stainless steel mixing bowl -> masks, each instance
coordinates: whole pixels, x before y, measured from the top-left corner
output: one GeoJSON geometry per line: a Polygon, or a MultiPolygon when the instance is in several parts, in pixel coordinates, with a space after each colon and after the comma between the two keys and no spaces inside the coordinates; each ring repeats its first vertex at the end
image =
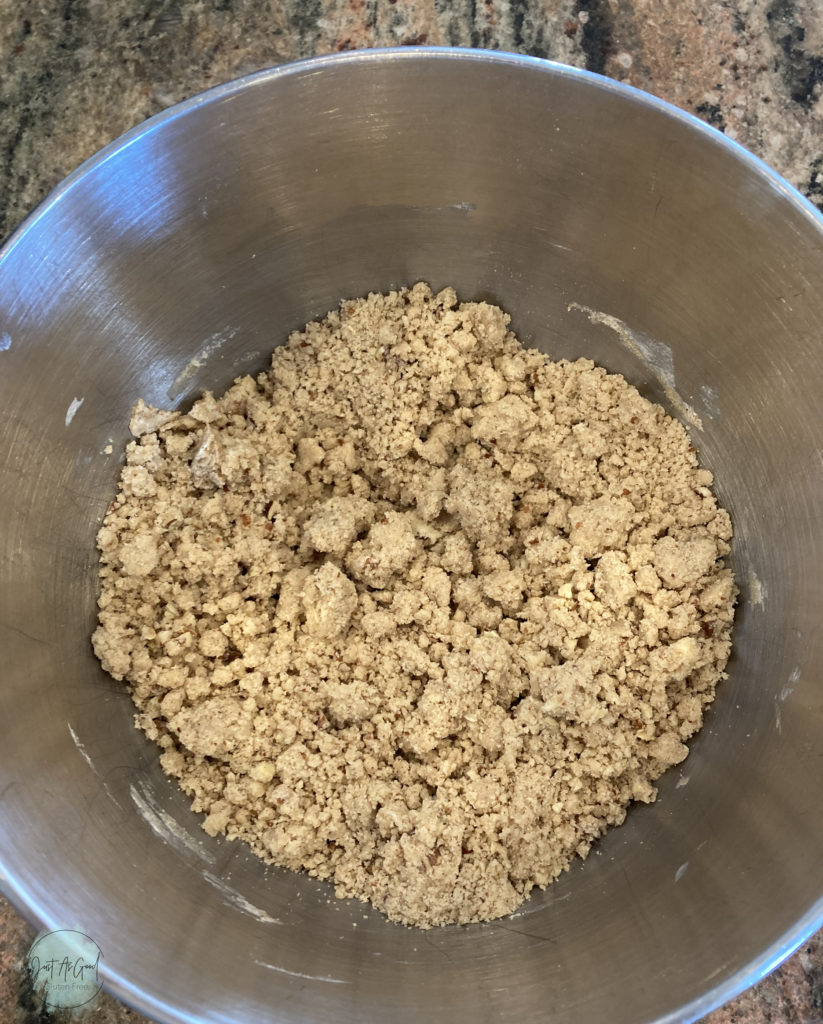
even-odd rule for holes
{"type": "Polygon", "coordinates": [[[106,986],[119,997],[164,1022],[550,1022],[554,1024],[638,1024],[693,1020],[762,976],[823,922],[823,693],[821,635],[823,540],[823,223],[812,207],[765,166],[717,133],[667,105],[598,77],[524,58],[476,52],[408,50],[357,53],[264,72],[197,97],[133,130],[71,176],[10,241],[0,261],[0,633],[2,637],[0,837],[3,888],[42,928],[79,927],[101,946],[106,986]],[[239,372],[261,367],[289,331],[348,297],[420,279],[508,307],[520,337],[557,357],[586,355],[629,377],[646,394],[684,415],[736,525],[734,562],[742,590],[730,675],[686,763],[663,779],[659,803],[633,809],[626,824],[511,920],[424,932],[392,925],[363,905],[335,900],[329,886],[260,864],[241,846],[205,836],[181,793],[158,769],[156,751],[132,726],[129,697],[95,665],[88,640],[95,616],[95,532],[114,489],[130,406],[140,396],[159,406],[183,405],[205,386],[219,391],[239,372]],[[598,323],[578,305],[616,319],[598,323]]]}

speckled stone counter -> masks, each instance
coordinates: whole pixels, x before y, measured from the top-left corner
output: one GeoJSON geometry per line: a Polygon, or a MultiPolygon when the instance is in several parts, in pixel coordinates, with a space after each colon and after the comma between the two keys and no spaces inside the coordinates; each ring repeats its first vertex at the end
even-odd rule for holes
{"type": "MultiPolygon", "coordinates": [[[[203,89],[254,70],[311,55],[371,46],[430,44],[504,49],[554,59],[599,72],[646,90],[700,116],[763,158],[823,210],[823,5],[817,0],[16,0],[5,0],[0,7],[0,236],[4,240],[32,208],[77,165],[119,134],[160,110],[203,89]]],[[[705,1019],[705,1024],[823,1024],[823,936],[820,932],[770,977],[705,1019]]],[[[0,1024],[56,1024],[58,1018],[36,1007],[25,984],[24,957],[35,935],[31,928],[0,898],[0,1024]]],[[[82,1019],[92,1024],[139,1024],[146,1019],[104,995],[82,1019]]]]}

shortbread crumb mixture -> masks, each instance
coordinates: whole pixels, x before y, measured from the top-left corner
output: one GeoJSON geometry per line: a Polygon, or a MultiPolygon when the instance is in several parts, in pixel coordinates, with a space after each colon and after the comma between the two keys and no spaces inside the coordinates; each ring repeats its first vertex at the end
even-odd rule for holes
{"type": "Polygon", "coordinates": [[[517,342],[501,309],[418,286],[348,302],[274,351],[271,372],[240,378],[219,400],[207,392],[186,414],[136,406],[120,489],[99,532],[102,592],[94,649],[107,671],[130,685],[140,727],[162,747],[161,764],[191,796],[207,832],[245,840],[264,860],[333,881],[339,896],[366,899],[394,920],[423,927],[496,918],[513,912],[533,888],[546,886],[611,826],[622,822],[630,801],[653,801],[657,776],[684,759],[729,656],[735,585],[725,562],[732,530],[683,427],[626,382],[585,360],[555,362],[517,342]]]}

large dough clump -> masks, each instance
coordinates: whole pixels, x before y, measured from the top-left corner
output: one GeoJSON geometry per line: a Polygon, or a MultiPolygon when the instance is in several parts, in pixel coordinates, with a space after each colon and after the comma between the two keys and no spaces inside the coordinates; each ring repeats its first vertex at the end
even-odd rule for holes
{"type": "Polygon", "coordinates": [[[518,343],[502,310],[418,286],[346,303],[275,350],[270,373],[238,379],[221,399],[206,393],[187,414],[137,406],[119,492],[99,532],[102,590],[94,647],[105,668],[131,687],[140,727],[162,747],[161,764],[190,794],[208,832],[245,840],[263,859],[334,881],[338,894],[368,900],[394,920],[424,926],[488,919],[511,913],[533,888],[547,885],[610,826],[621,823],[631,800],[653,801],[655,778],[685,757],[728,658],[735,588],[726,557],[732,530],[683,428],[629,385],[586,360],[553,362],[518,343]]]}

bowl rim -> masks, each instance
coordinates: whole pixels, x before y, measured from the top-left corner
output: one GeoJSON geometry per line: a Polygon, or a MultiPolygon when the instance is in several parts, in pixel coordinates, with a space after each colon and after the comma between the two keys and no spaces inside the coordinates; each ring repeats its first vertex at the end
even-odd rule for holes
{"type": "MultiPolygon", "coordinates": [[[[73,169],[23,220],[0,246],[0,273],[4,263],[28,231],[70,192],[82,179],[139,140],[166,124],[202,107],[263,84],[347,64],[395,63],[402,61],[450,61],[518,67],[533,73],[584,81],[591,86],[678,121],[744,164],[818,230],[823,245],[823,212],[762,159],[697,116],[643,90],[593,72],[551,60],[501,50],[439,46],[396,46],[381,48],[366,48],[305,58],[258,70],[209,88],[168,107],[123,133],[73,169]]],[[[750,962],[688,1003],[651,1021],[647,1024],[694,1024],[768,975],[823,926],[823,894],[794,924],[750,962]]],[[[198,1019],[166,1002],[161,996],[148,994],[119,974],[102,967],[105,990],[129,1006],[156,1019],[161,1024],[199,1024],[198,1019]]],[[[0,863],[0,888],[22,916],[40,926],[41,933],[62,927],[0,863]]]]}

